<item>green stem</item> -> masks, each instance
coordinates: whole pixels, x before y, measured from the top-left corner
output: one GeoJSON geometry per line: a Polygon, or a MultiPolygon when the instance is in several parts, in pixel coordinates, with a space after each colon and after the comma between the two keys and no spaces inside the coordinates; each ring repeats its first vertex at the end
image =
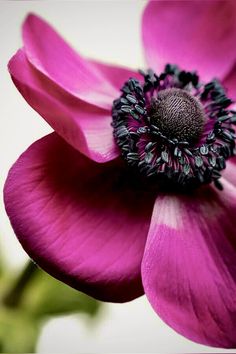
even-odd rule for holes
{"type": "Polygon", "coordinates": [[[30,260],[26,265],[22,272],[16,280],[12,287],[5,295],[2,300],[3,304],[7,307],[14,308],[18,307],[22,299],[24,292],[25,288],[29,285],[30,282],[37,272],[38,271],[38,267],[30,260]]]}

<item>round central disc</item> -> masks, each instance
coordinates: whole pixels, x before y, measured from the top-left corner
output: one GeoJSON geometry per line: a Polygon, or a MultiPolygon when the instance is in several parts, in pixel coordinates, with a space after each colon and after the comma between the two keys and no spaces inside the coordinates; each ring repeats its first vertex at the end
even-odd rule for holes
{"type": "Polygon", "coordinates": [[[192,143],[196,143],[199,139],[202,133],[205,119],[204,109],[198,99],[191,95],[186,90],[175,88],[171,88],[160,91],[155,99],[154,98],[151,104],[150,113],[152,124],[155,124],[160,130],[163,135],[170,139],[176,138],[180,141],[186,141],[192,143]]]}

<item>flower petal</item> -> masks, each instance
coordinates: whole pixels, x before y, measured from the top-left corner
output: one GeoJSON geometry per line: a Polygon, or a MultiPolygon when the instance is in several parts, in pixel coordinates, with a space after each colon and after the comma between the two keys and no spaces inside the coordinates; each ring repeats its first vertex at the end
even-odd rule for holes
{"type": "Polygon", "coordinates": [[[231,70],[228,74],[224,79],[223,84],[226,90],[228,96],[235,101],[236,101],[236,65],[235,63],[233,67],[231,70]]]}
{"type": "MultiPolygon", "coordinates": [[[[110,82],[113,86],[119,90],[123,87],[124,83],[130,78],[135,78],[141,81],[143,81],[143,76],[137,71],[135,71],[129,68],[123,67],[117,67],[117,66],[93,60],[90,60],[90,63],[95,69],[100,71],[103,75],[106,80],[110,82]]],[[[116,99],[120,94],[120,93],[115,97],[116,99]]]]}
{"type": "Polygon", "coordinates": [[[90,158],[98,162],[104,162],[112,159],[118,156],[119,152],[113,137],[113,130],[111,126],[111,112],[87,103],[71,95],[63,90],[35,69],[28,61],[23,50],[19,50],[9,63],[9,71],[16,86],[26,100],[52,127],[60,135],[70,144],[77,149],[90,158]]]}
{"type": "Polygon", "coordinates": [[[104,64],[100,66],[93,64],[89,61],[83,58],[77,53],[54,31],[52,27],[43,20],[37,16],[30,14],[26,19],[23,26],[23,38],[25,51],[28,59],[32,65],[65,90],[77,97],[85,101],[96,105],[103,108],[110,109],[113,101],[119,94],[120,86],[115,86],[111,76],[115,72],[116,77],[120,75],[123,82],[129,79],[130,75],[132,76],[132,71],[122,69],[114,66],[111,71],[110,76],[105,73],[109,71],[109,67],[104,64]]]}
{"type": "Polygon", "coordinates": [[[50,274],[75,288],[95,297],[101,300],[119,302],[128,301],[143,294],[141,278],[141,263],[154,201],[153,196],[146,193],[129,185],[129,175],[125,174],[122,162],[117,160],[104,164],[98,164],[88,159],[75,150],[56,134],[52,133],[33,144],[18,160],[9,172],[4,191],[6,209],[15,232],[24,249],[37,264],[50,274]]]}
{"type": "Polygon", "coordinates": [[[226,165],[226,169],[222,171],[223,180],[225,180],[225,179],[229,182],[235,186],[236,186],[236,156],[232,156],[227,162],[226,165]]]}
{"type": "Polygon", "coordinates": [[[236,36],[236,5],[234,1],[205,1],[150,1],[144,12],[142,28],[144,45],[147,61],[149,66],[158,71],[162,70],[166,63],[178,64],[181,68],[191,70],[197,70],[204,80],[210,80],[214,77],[223,78],[231,69],[236,58],[235,46],[236,36]]]}
{"type": "Polygon", "coordinates": [[[216,191],[211,187],[202,188],[191,195],[173,196],[169,195],[157,198],[155,205],[143,260],[142,265],[142,276],[144,289],[147,296],[154,309],[167,324],[186,337],[197,342],[208,345],[227,348],[236,347],[236,337],[235,333],[236,323],[236,246],[235,225],[236,203],[236,188],[225,180],[223,192],[216,191]]]}

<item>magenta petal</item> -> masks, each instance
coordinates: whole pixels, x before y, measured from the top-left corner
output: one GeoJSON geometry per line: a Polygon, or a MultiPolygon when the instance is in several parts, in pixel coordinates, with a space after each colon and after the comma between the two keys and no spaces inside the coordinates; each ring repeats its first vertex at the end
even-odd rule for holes
{"type": "Polygon", "coordinates": [[[227,95],[232,99],[235,101],[236,101],[236,65],[235,63],[233,67],[227,76],[225,78],[223,82],[223,84],[227,92],[227,95]]]}
{"type": "Polygon", "coordinates": [[[181,68],[191,70],[197,70],[201,75],[204,80],[210,80],[215,76],[222,78],[230,71],[236,58],[235,46],[236,38],[236,5],[234,1],[200,1],[150,1],[144,12],[142,28],[144,45],[147,61],[149,66],[158,71],[162,70],[166,63],[178,64],[181,68]]]}
{"type": "Polygon", "coordinates": [[[114,65],[104,63],[93,60],[90,60],[90,63],[94,68],[102,73],[105,80],[109,82],[115,87],[119,90],[123,87],[124,83],[130,78],[135,78],[139,80],[143,81],[143,76],[137,71],[131,70],[130,68],[122,67],[118,67],[114,65]]]}
{"type": "Polygon", "coordinates": [[[113,130],[111,124],[111,112],[87,103],[69,94],[56,85],[35,69],[28,61],[23,50],[19,50],[9,63],[9,70],[15,84],[18,89],[26,100],[52,127],[60,135],[69,143],[74,147],[90,158],[98,162],[104,162],[113,159],[119,155],[119,152],[113,138],[113,130]]]}
{"type": "Polygon", "coordinates": [[[226,168],[227,169],[223,170],[222,174],[224,181],[225,179],[229,182],[235,186],[236,186],[236,156],[233,157],[229,159],[231,160],[227,161],[226,168]]]}
{"type": "Polygon", "coordinates": [[[14,230],[23,247],[32,259],[41,267],[50,274],[77,289],[102,300],[118,302],[128,301],[143,294],[143,289],[141,279],[141,262],[151,217],[151,213],[154,201],[153,197],[138,190],[132,189],[128,186],[128,177],[124,172],[121,161],[117,160],[104,164],[98,164],[88,159],[75,150],[56,134],[52,133],[31,145],[21,156],[11,169],[7,179],[4,192],[6,209],[14,230]]]}
{"type": "MultiPolygon", "coordinates": [[[[51,26],[37,16],[31,14],[26,19],[23,26],[23,36],[24,46],[27,57],[31,64],[50,79],[59,85],[65,90],[77,97],[85,101],[96,105],[103,108],[110,109],[113,100],[119,96],[119,91],[120,87],[115,86],[112,78],[105,74],[104,75],[102,67],[91,64],[91,62],[83,58],[77,53],[55,32],[51,26]]],[[[124,83],[132,74],[130,70],[124,70],[114,66],[113,70],[116,76],[120,75],[124,83]]],[[[106,65],[104,63],[103,68],[106,69],[106,65]]],[[[109,71],[109,65],[106,70],[109,71]]]]}
{"type": "Polygon", "coordinates": [[[223,192],[214,191],[211,187],[202,188],[191,195],[157,197],[153,214],[142,265],[142,279],[145,292],[154,309],[165,322],[178,332],[191,340],[204,344],[219,347],[236,348],[236,248],[235,220],[236,210],[236,188],[225,180],[223,192]]]}

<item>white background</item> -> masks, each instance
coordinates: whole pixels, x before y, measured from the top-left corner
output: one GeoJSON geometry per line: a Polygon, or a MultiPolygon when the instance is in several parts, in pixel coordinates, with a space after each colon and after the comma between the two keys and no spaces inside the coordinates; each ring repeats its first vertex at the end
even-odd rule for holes
{"type": "MultiPolygon", "coordinates": [[[[140,23],[142,11],[145,5],[145,1],[83,1],[64,2],[52,1],[1,1],[0,6],[0,116],[1,121],[0,138],[0,175],[1,191],[9,168],[17,158],[32,142],[51,131],[49,127],[37,113],[32,110],[20,95],[12,83],[7,70],[7,62],[16,50],[22,45],[20,33],[21,23],[28,12],[34,12],[44,17],[79,51],[87,56],[109,62],[140,68],[144,66],[140,36],[140,23]]],[[[122,353],[135,352],[184,353],[222,352],[223,351],[198,345],[177,334],[163,323],[154,312],[146,299],[143,297],[130,303],[124,304],[110,304],[104,307],[100,322],[91,328],[86,323],[84,319],[80,321],[73,316],[51,320],[43,329],[38,345],[38,353],[59,353],[118,352],[122,353]]],[[[10,226],[1,200],[0,222],[1,252],[12,268],[19,269],[28,258],[18,243],[10,226]]]]}

